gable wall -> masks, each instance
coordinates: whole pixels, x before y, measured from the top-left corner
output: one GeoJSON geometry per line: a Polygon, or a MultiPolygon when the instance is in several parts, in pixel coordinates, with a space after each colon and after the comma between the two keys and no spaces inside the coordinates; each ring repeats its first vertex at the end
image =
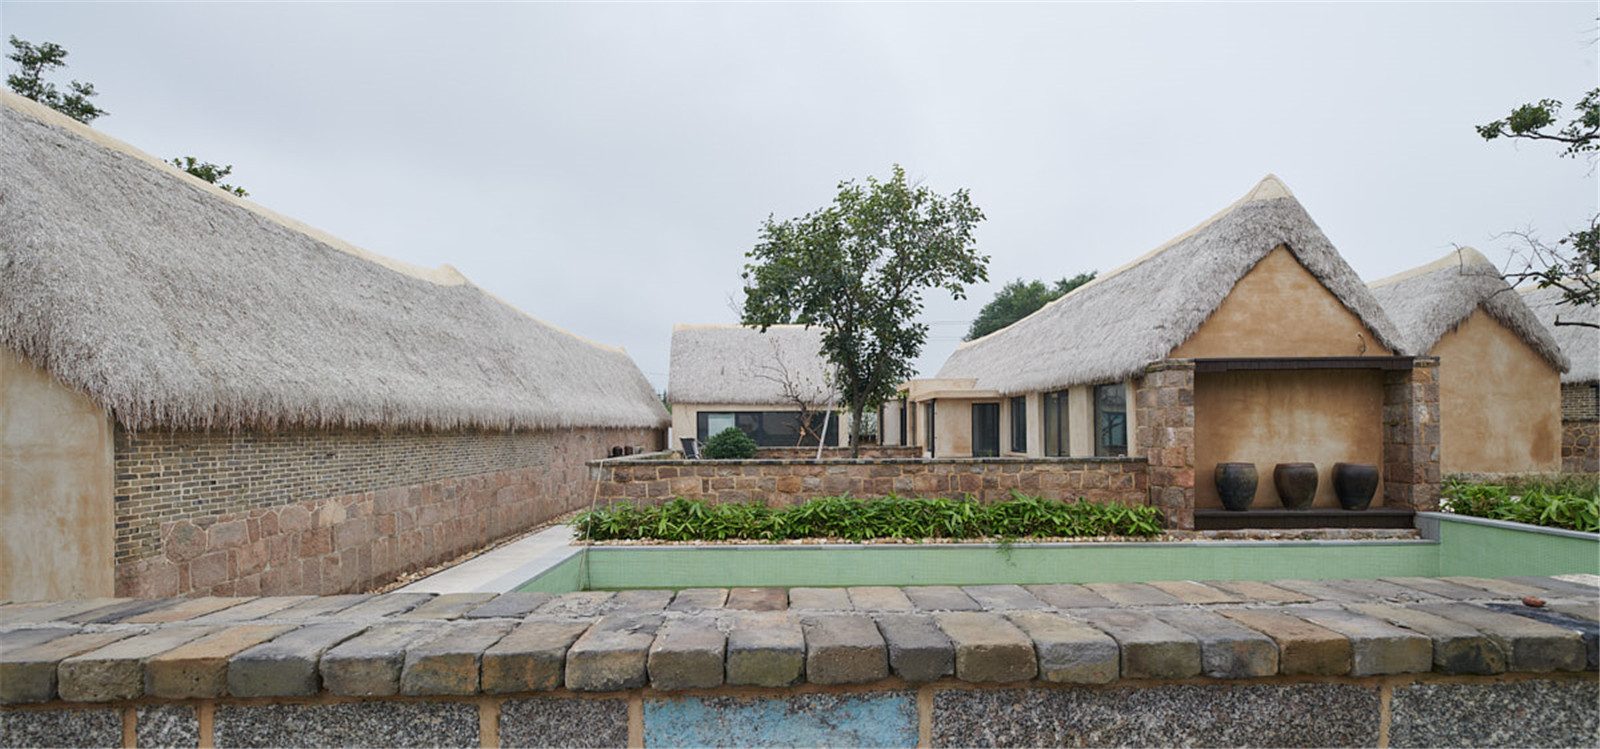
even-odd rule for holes
{"type": "Polygon", "coordinates": [[[1479,309],[1460,326],[1440,339],[1430,353],[1440,359],[1440,400],[1442,417],[1441,468],[1446,473],[1554,472],[1561,469],[1561,419],[1559,373],[1511,331],[1479,309]]]}

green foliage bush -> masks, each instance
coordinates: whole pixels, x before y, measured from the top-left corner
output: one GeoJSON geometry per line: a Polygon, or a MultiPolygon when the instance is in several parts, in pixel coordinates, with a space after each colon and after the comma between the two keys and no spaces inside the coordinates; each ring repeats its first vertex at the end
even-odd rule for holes
{"type": "Polygon", "coordinates": [[[709,438],[702,450],[703,457],[710,459],[749,459],[755,456],[757,447],[756,442],[737,427],[730,427],[709,438]]]}
{"type": "Polygon", "coordinates": [[[1441,509],[1451,513],[1589,532],[1600,532],[1600,483],[1592,476],[1564,476],[1523,478],[1497,482],[1479,482],[1453,478],[1446,479],[1441,492],[1441,509]]]}
{"type": "Polygon", "coordinates": [[[775,510],[759,503],[727,503],[713,506],[702,500],[675,498],[657,507],[623,503],[581,513],[570,522],[582,540],[650,539],[668,541],[745,539],[772,541],[807,538],[840,538],[858,542],[873,539],[938,539],[1121,536],[1152,537],[1161,533],[1161,517],[1158,509],[1081,501],[1071,502],[1047,500],[1013,491],[1013,499],[988,505],[969,500],[898,497],[862,500],[843,496],[814,498],[799,505],[775,510]]]}

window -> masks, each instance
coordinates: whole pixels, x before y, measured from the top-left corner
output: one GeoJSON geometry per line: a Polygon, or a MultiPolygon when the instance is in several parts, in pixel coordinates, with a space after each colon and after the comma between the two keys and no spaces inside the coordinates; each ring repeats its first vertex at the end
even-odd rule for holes
{"type": "Polygon", "coordinates": [[[1063,390],[1044,394],[1044,455],[1052,457],[1065,457],[1070,455],[1069,444],[1069,422],[1068,417],[1069,391],[1063,390]]]}
{"type": "Polygon", "coordinates": [[[899,439],[899,445],[904,446],[910,444],[907,429],[907,417],[908,419],[906,398],[903,394],[898,401],[899,439]]]}
{"type": "Polygon", "coordinates": [[[935,405],[934,401],[929,401],[924,406],[925,446],[930,455],[934,455],[935,445],[935,405]]]}
{"type": "Polygon", "coordinates": [[[771,412],[701,412],[697,414],[697,438],[703,443],[712,436],[730,427],[736,427],[747,434],[761,447],[816,446],[815,434],[823,432],[823,423],[827,422],[824,439],[827,444],[838,445],[838,419],[819,413],[811,415],[810,432],[803,439],[798,412],[775,411],[771,412]]]}
{"type": "Polygon", "coordinates": [[[1125,456],[1127,452],[1127,433],[1125,388],[1121,382],[1095,386],[1094,391],[1096,440],[1095,451],[1096,456],[1125,456]]]}
{"type": "Polygon", "coordinates": [[[974,403],[971,407],[972,429],[972,457],[998,457],[1000,428],[999,403],[974,403]]]}
{"type": "Polygon", "coordinates": [[[1009,402],[1010,406],[1011,443],[1010,450],[1014,452],[1025,453],[1027,449],[1026,396],[1012,397],[1009,402]]]}

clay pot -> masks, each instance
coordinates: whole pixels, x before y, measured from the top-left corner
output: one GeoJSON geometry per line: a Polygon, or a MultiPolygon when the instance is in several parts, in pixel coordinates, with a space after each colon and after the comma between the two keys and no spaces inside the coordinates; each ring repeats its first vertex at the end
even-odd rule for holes
{"type": "Polygon", "coordinates": [[[1318,483],[1318,475],[1315,464],[1307,462],[1279,463],[1274,468],[1274,484],[1285,509],[1298,510],[1309,508],[1314,500],[1318,483]]]}
{"type": "Polygon", "coordinates": [[[1335,492],[1342,507],[1347,510],[1364,510],[1368,508],[1375,493],[1379,480],[1378,466],[1374,464],[1338,462],[1334,465],[1332,479],[1335,492]]]}
{"type": "Polygon", "coordinates": [[[1216,464],[1214,478],[1217,490],[1225,510],[1242,511],[1247,510],[1253,501],[1258,485],[1258,471],[1253,463],[1237,462],[1224,462],[1216,464]]]}

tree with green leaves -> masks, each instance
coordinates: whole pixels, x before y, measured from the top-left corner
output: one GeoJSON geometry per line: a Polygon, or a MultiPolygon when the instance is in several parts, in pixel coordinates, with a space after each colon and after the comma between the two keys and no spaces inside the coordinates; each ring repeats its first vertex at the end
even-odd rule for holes
{"type": "Polygon", "coordinates": [[[977,253],[973,230],[985,218],[964,189],[945,197],[924,186],[908,184],[904,170],[896,164],[889,180],[841,181],[833,204],[796,218],[777,222],[769,215],[742,275],[746,286],[741,323],[764,330],[773,325],[795,323],[821,328],[824,354],[834,373],[834,389],[851,411],[852,456],[858,454],[864,413],[894,395],[897,384],[915,375],[913,362],[927,339],[928,326],[917,321],[926,291],[942,288],[956,299],[964,298],[966,285],[987,279],[988,257],[977,253]]]}
{"type": "Polygon", "coordinates": [[[248,197],[249,193],[244,188],[220,182],[221,179],[232,173],[233,165],[220,166],[209,162],[201,161],[191,156],[171,159],[172,164],[194,176],[199,178],[241,198],[248,197]]]}
{"type": "Polygon", "coordinates": [[[18,71],[7,76],[7,85],[13,92],[43,104],[85,124],[109,113],[88,101],[97,94],[92,84],[73,80],[68,84],[69,92],[59,91],[54,84],[44,79],[44,73],[64,66],[68,52],[57,44],[46,42],[37,46],[13,36],[8,37],[13,50],[7,57],[18,66],[18,71]]]}
{"type": "MultiPolygon", "coordinates": [[[[1533,281],[1540,288],[1556,287],[1562,291],[1562,304],[1600,307],[1600,215],[1589,218],[1589,227],[1572,232],[1551,245],[1530,231],[1514,231],[1506,234],[1520,240],[1520,247],[1511,251],[1511,263],[1504,274],[1510,282],[1533,281]]],[[[1592,162],[1600,148],[1600,88],[1590,90],[1579,100],[1572,117],[1564,125],[1559,121],[1563,104],[1560,100],[1547,99],[1517,107],[1505,118],[1475,128],[1486,141],[1501,138],[1553,142],[1565,145],[1560,155],[1574,158],[1586,153],[1592,162]]],[[[1555,324],[1600,327],[1586,322],[1564,321],[1558,317],[1555,324]]]]}
{"type": "Polygon", "coordinates": [[[1093,280],[1098,271],[1090,271],[1058,280],[1052,287],[1039,280],[1025,282],[1020,278],[1006,284],[981,310],[972,323],[964,340],[971,341],[1006,327],[1038,310],[1050,302],[1093,280]]]}

